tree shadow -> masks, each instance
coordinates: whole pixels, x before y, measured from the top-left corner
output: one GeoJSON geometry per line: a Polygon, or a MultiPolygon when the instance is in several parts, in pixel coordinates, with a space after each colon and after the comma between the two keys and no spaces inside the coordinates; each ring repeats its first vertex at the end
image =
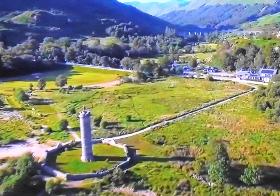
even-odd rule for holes
{"type": "MultiPolygon", "coordinates": [[[[263,188],[271,189],[279,191],[280,189],[280,182],[279,184],[280,178],[280,168],[271,166],[261,165],[257,167],[260,169],[262,178],[262,183],[258,186],[260,186],[263,188]]],[[[236,163],[232,165],[230,173],[231,173],[231,183],[238,187],[242,187],[245,185],[241,182],[240,177],[243,173],[245,168],[249,166],[245,165],[236,163]]]]}

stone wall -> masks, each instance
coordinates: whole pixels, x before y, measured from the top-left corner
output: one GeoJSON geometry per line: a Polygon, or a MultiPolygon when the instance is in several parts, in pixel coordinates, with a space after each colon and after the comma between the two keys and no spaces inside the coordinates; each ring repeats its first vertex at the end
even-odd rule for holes
{"type": "Polygon", "coordinates": [[[105,140],[95,140],[94,143],[102,143],[110,145],[123,149],[126,155],[126,160],[120,163],[111,169],[100,171],[94,173],[76,174],[63,173],[50,166],[50,163],[54,161],[59,153],[64,152],[67,148],[71,148],[76,146],[80,144],[80,142],[73,142],[73,141],[62,144],[60,144],[54,148],[48,151],[47,154],[45,163],[41,165],[41,167],[42,171],[51,176],[60,178],[62,179],[71,181],[82,180],[90,178],[101,178],[113,172],[115,169],[120,168],[123,170],[126,170],[131,167],[135,159],[136,155],[135,151],[127,146],[126,144],[121,144],[117,143],[113,140],[109,140],[103,139],[105,140]]]}

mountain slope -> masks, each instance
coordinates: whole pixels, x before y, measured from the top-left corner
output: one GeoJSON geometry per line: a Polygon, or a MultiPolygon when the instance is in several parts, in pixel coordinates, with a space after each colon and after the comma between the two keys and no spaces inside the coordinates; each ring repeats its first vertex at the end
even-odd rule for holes
{"type": "Polygon", "coordinates": [[[50,36],[59,37],[64,36],[77,37],[90,35],[93,33],[98,36],[106,35],[106,29],[111,26],[117,25],[120,23],[127,23],[135,25],[138,25],[141,33],[146,34],[163,32],[166,27],[171,25],[169,23],[157,18],[142,12],[131,6],[123,4],[115,0],[107,0],[105,1],[95,0],[30,0],[26,1],[20,0],[0,0],[0,31],[2,28],[2,37],[12,37],[15,39],[30,35],[41,37],[50,36]]]}
{"type": "Polygon", "coordinates": [[[224,29],[235,28],[246,22],[251,21],[257,20],[259,18],[268,14],[272,14],[276,13],[280,11],[280,5],[278,1],[274,0],[234,0],[236,1],[228,0],[191,0],[187,6],[184,10],[175,11],[159,16],[163,19],[171,23],[181,25],[186,25],[195,24],[201,27],[210,27],[218,29],[224,29]]]}
{"type": "Polygon", "coordinates": [[[158,16],[177,10],[181,10],[186,8],[186,5],[189,3],[185,0],[172,0],[174,1],[162,2],[147,2],[145,3],[137,1],[125,3],[127,4],[135,7],[138,9],[151,15],[158,16]]]}
{"type": "Polygon", "coordinates": [[[275,13],[277,14],[267,15],[258,19],[257,21],[246,23],[243,25],[242,26],[243,29],[258,30],[277,30],[275,29],[279,30],[280,26],[280,13],[275,13]]]}

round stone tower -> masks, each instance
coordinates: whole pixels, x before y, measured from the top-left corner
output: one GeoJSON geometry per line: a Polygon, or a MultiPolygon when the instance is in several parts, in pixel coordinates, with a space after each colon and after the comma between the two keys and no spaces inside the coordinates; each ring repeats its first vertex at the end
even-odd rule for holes
{"type": "Polygon", "coordinates": [[[92,143],[91,124],[91,112],[87,110],[84,108],[82,112],[81,111],[79,115],[80,121],[81,139],[82,152],[81,159],[84,162],[92,162],[94,159],[92,149],[92,143]]]}

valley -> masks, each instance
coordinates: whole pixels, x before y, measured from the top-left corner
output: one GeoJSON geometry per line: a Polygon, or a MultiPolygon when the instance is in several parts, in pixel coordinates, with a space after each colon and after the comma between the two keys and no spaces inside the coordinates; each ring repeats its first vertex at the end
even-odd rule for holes
{"type": "Polygon", "coordinates": [[[270,0],[261,1],[257,0],[240,1],[192,0],[161,1],[73,0],[42,1],[2,0],[0,4],[0,195],[6,196],[21,195],[26,196],[79,195],[127,195],[160,196],[179,195],[279,195],[280,113],[280,46],[278,18],[279,2],[270,0]]]}

